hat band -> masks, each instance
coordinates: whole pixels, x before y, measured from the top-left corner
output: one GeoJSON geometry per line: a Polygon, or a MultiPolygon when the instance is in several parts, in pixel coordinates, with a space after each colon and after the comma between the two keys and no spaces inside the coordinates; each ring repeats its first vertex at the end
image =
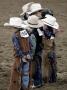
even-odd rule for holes
{"type": "Polygon", "coordinates": [[[37,24],[33,24],[27,21],[29,23],[27,24],[34,25],[39,25],[37,24]]]}

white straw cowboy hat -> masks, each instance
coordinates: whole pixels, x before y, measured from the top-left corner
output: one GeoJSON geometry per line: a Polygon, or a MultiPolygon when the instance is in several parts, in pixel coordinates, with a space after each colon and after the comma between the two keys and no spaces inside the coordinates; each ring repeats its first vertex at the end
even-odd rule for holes
{"type": "Polygon", "coordinates": [[[42,9],[41,4],[37,3],[33,3],[30,7],[30,11],[26,13],[30,14],[29,15],[38,11],[43,10],[43,7],[42,9]]]}
{"type": "Polygon", "coordinates": [[[25,13],[29,11],[30,7],[34,2],[29,2],[31,3],[28,3],[23,6],[22,5],[22,10],[23,12],[19,15],[21,16],[25,14],[25,13]]]}
{"type": "Polygon", "coordinates": [[[55,29],[59,29],[59,25],[56,21],[56,18],[50,15],[46,15],[46,17],[47,18],[43,19],[42,20],[44,24],[49,26],[55,29]]]}
{"type": "Polygon", "coordinates": [[[26,30],[22,30],[21,32],[20,30],[20,36],[25,38],[29,37],[29,35],[27,31],[26,30]]]}
{"type": "Polygon", "coordinates": [[[24,24],[21,18],[17,17],[11,17],[8,23],[5,23],[4,26],[9,26],[19,28],[26,28],[28,26],[24,24]]]}
{"type": "Polygon", "coordinates": [[[43,27],[42,26],[44,25],[42,21],[40,20],[39,19],[36,15],[32,15],[30,16],[29,16],[27,21],[24,22],[30,27],[35,28],[43,27]]]}

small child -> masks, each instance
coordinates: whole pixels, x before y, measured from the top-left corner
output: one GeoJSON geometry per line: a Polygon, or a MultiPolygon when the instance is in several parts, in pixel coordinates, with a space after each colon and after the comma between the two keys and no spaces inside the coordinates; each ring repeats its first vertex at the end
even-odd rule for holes
{"type": "Polygon", "coordinates": [[[43,40],[44,46],[43,54],[43,58],[44,72],[44,76],[45,82],[56,82],[56,81],[57,77],[56,79],[57,75],[57,71],[56,64],[56,59],[55,48],[55,44],[54,40],[55,36],[55,32],[58,31],[59,27],[58,23],[56,22],[56,18],[51,15],[46,15],[46,17],[47,18],[43,19],[44,25],[43,29],[44,31],[44,36],[43,40]]]}
{"type": "Polygon", "coordinates": [[[11,17],[9,23],[5,23],[4,26],[8,26],[12,28],[14,31],[14,33],[12,37],[13,46],[14,52],[14,56],[15,60],[12,68],[11,78],[10,83],[9,90],[19,90],[21,87],[21,90],[23,89],[24,90],[28,90],[29,89],[30,75],[29,76],[30,68],[30,62],[32,58],[31,43],[30,42],[29,35],[26,29],[27,25],[23,24],[23,21],[18,17],[11,17]]]}

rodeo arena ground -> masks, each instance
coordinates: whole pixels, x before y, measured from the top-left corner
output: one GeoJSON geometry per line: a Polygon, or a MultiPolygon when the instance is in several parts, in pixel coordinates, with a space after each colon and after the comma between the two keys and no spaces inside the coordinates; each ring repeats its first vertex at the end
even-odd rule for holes
{"type": "Polygon", "coordinates": [[[0,0],[0,90],[67,90],[67,30],[66,32],[67,24],[67,0],[0,0]]]}

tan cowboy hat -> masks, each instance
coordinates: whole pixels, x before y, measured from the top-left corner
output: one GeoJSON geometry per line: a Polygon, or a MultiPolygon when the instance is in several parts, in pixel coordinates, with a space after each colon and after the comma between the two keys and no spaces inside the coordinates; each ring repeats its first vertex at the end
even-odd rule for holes
{"type": "Polygon", "coordinates": [[[28,26],[26,25],[25,25],[21,18],[17,17],[11,17],[8,23],[5,23],[4,26],[7,26],[19,28],[26,28],[28,26]]]}
{"type": "Polygon", "coordinates": [[[29,15],[38,11],[43,10],[43,7],[42,9],[41,4],[37,3],[33,3],[30,7],[30,11],[26,13],[30,14],[29,15]]]}
{"type": "Polygon", "coordinates": [[[23,12],[19,15],[22,16],[27,12],[29,11],[30,7],[34,2],[29,2],[31,3],[28,3],[23,6],[22,5],[22,10],[23,12]]]}
{"type": "Polygon", "coordinates": [[[35,28],[43,27],[42,26],[44,25],[42,21],[40,20],[39,19],[36,15],[32,15],[30,16],[29,16],[27,21],[24,22],[30,27],[35,28]]]}
{"type": "Polygon", "coordinates": [[[43,19],[42,20],[44,24],[56,29],[59,29],[59,25],[56,21],[56,18],[50,15],[46,15],[46,17],[47,18],[43,19]]]}

